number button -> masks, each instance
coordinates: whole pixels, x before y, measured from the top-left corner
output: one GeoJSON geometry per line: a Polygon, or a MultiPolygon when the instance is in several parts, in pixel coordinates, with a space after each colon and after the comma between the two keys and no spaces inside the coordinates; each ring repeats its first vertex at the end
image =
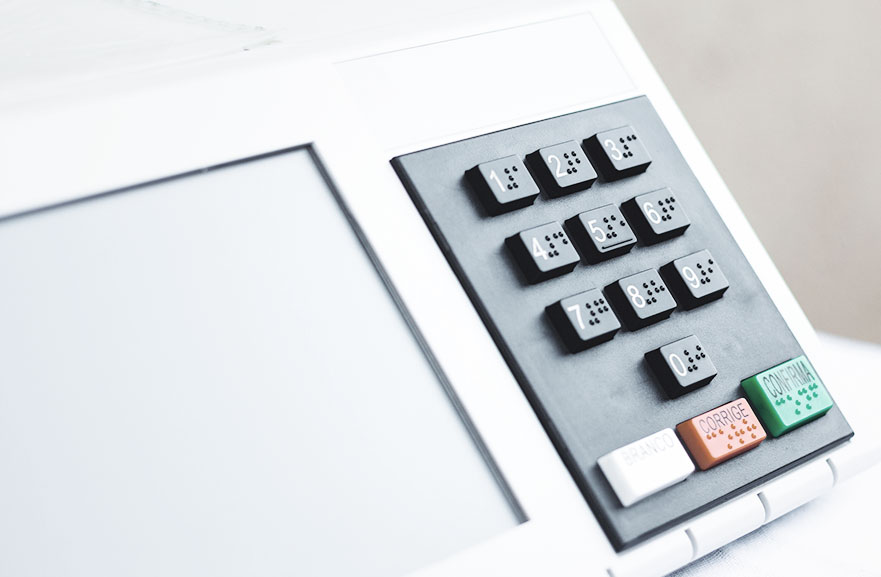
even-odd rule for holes
{"type": "Polygon", "coordinates": [[[661,386],[670,398],[675,398],[710,383],[717,375],[717,370],[702,344],[696,336],[692,335],[668,344],[645,354],[645,358],[650,368],[657,378],[661,386]]]}
{"type": "Polygon", "coordinates": [[[674,260],[660,270],[668,280],[678,299],[684,308],[691,309],[720,298],[729,287],[729,283],[717,262],[707,249],[674,260]]]}
{"type": "Polygon", "coordinates": [[[529,283],[535,283],[570,272],[574,269],[579,260],[579,256],[560,224],[556,222],[552,222],[526,230],[506,239],[506,244],[523,271],[529,283]]]}
{"type": "Polygon", "coordinates": [[[599,133],[585,141],[586,148],[605,179],[611,181],[645,172],[651,162],[650,155],[634,130],[630,125],[599,133]]]}
{"type": "Polygon", "coordinates": [[[556,327],[564,342],[571,352],[578,352],[612,339],[621,327],[620,323],[599,289],[592,289],[564,299],[546,308],[547,313],[556,327]]]}
{"type": "Polygon", "coordinates": [[[548,195],[552,197],[556,197],[589,188],[597,178],[597,174],[578,144],[574,140],[543,148],[528,156],[527,160],[541,180],[548,195]]]}
{"type": "Polygon", "coordinates": [[[626,203],[622,207],[630,219],[640,239],[646,244],[653,244],[683,234],[691,223],[689,218],[680,201],[668,187],[635,197],[626,203]]]}
{"type": "Polygon", "coordinates": [[[566,221],[567,226],[588,262],[597,263],[629,252],[636,243],[636,238],[627,221],[615,205],[610,204],[605,206],[582,213],[566,221]]]}
{"type": "Polygon", "coordinates": [[[495,215],[531,205],[539,194],[539,190],[537,185],[518,156],[513,155],[477,165],[466,173],[482,202],[489,213],[495,215]]]}
{"type": "Polygon", "coordinates": [[[632,330],[639,329],[667,318],[676,307],[676,303],[656,270],[651,269],[623,278],[606,287],[606,293],[619,315],[627,326],[632,330]]]}

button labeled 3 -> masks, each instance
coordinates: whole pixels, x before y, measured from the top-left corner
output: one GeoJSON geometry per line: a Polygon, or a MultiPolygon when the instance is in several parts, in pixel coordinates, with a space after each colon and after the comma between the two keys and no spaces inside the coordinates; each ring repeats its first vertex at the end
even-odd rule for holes
{"type": "Polygon", "coordinates": [[[634,129],[630,125],[599,133],[585,141],[586,148],[605,179],[611,181],[645,172],[651,162],[649,154],[634,129]]]}

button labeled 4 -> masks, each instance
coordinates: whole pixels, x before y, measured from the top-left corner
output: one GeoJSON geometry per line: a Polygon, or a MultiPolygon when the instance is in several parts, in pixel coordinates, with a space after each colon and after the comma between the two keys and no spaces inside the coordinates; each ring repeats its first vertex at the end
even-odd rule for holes
{"type": "Polygon", "coordinates": [[[529,283],[535,283],[570,272],[575,268],[580,258],[562,227],[558,222],[552,222],[534,228],[528,229],[506,239],[506,244],[523,271],[529,283]]]}

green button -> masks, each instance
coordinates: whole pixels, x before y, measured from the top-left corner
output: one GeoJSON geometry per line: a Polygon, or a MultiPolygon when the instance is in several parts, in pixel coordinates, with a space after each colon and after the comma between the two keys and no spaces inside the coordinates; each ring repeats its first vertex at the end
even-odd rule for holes
{"type": "Polygon", "coordinates": [[[751,404],[757,412],[769,433],[775,437],[779,437],[793,429],[825,414],[833,405],[833,401],[818,375],[805,356],[800,356],[744,380],[741,384],[747,395],[751,404]]]}

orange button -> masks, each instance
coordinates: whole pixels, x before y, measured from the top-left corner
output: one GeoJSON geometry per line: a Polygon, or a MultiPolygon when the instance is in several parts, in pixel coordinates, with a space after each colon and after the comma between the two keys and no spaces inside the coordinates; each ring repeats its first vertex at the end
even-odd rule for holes
{"type": "Polygon", "coordinates": [[[752,409],[745,398],[740,398],[677,425],[677,430],[700,469],[705,470],[759,445],[767,436],[752,409]]]}

